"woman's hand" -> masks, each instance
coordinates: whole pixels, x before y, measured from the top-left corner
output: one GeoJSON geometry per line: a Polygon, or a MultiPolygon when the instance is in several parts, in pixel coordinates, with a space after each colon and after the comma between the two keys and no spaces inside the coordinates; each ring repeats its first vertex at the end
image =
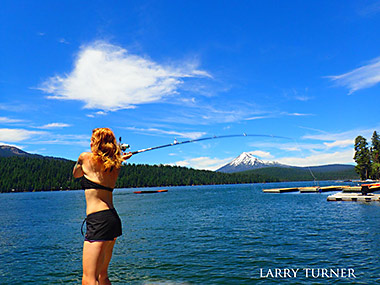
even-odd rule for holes
{"type": "Polygon", "coordinates": [[[132,155],[132,153],[130,152],[126,153],[123,153],[122,157],[123,161],[125,161],[131,157],[132,155]]]}

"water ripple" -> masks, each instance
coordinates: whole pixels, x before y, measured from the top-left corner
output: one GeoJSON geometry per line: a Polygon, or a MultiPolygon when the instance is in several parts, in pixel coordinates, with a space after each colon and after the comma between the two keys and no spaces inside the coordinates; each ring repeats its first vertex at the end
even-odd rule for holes
{"type": "MultiPolygon", "coordinates": [[[[380,215],[380,203],[327,203],[325,194],[265,194],[260,190],[270,184],[191,187],[172,187],[164,195],[131,195],[133,189],[115,190],[115,204],[123,222],[124,235],[117,241],[109,271],[112,284],[282,284],[285,279],[260,277],[260,269],[285,268],[354,268],[357,275],[355,284],[367,284],[380,282],[380,265],[378,261],[380,240],[380,230],[378,226],[380,215]]],[[[23,284],[27,283],[48,284],[79,284],[81,277],[81,259],[83,238],[80,234],[80,226],[84,216],[84,199],[82,190],[69,192],[2,194],[0,220],[0,279],[5,284],[23,284]]],[[[352,284],[354,280],[345,278],[329,279],[318,278],[314,279],[299,276],[294,279],[286,279],[287,284],[313,283],[352,284]]],[[[286,184],[272,184],[273,187],[286,187],[292,184],[286,184]]],[[[308,183],[298,183],[297,186],[306,186],[308,183]]]]}

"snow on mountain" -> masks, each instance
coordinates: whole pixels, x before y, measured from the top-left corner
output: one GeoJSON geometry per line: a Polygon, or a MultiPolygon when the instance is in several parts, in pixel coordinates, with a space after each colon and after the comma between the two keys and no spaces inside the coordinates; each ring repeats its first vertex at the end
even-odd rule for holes
{"type": "Polygon", "coordinates": [[[244,152],[241,154],[229,163],[225,165],[217,170],[219,172],[223,172],[228,173],[237,172],[255,169],[267,167],[289,167],[289,166],[273,161],[264,161],[252,155],[252,154],[248,152],[244,152]]]}

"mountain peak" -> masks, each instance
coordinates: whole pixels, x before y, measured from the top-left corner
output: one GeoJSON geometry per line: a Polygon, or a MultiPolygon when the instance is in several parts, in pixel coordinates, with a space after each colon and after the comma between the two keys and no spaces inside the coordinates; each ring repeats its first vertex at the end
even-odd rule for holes
{"type": "Polygon", "coordinates": [[[248,152],[243,152],[236,158],[231,162],[230,161],[230,165],[238,166],[239,165],[251,165],[251,166],[264,163],[260,159],[256,157],[252,154],[248,152]]]}
{"type": "Polygon", "coordinates": [[[274,161],[264,161],[254,156],[252,153],[248,152],[243,152],[237,157],[229,163],[225,165],[216,171],[230,173],[243,171],[255,169],[267,167],[288,167],[286,166],[274,161]]]}
{"type": "Polygon", "coordinates": [[[8,145],[0,145],[0,156],[2,157],[19,156],[30,156],[32,155],[16,147],[8,145]]]}
{"type": "Polygon", "coordinates": [[[47,156],[43,156],[38,154],[32,154],[24,151],[14,146],[6,145],[0,145],[0,157],[18,157],[37,158],[57,159],[60,160],[67,160],[67,159],[56,157],[47,156]]]}

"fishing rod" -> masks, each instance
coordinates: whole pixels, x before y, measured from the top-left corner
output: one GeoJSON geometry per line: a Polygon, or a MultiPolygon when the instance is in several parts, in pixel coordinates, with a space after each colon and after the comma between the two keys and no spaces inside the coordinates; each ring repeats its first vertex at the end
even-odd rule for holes
{"type": "MultiPolygon", "coordinates": [[[[207,137],[198,139],[194,139],[185,141],[177,141],[177,139],[175,139],[173,143],[157,146],[143,149],[131,152],[132,154],[133,155],[144,152],[159,149],[173,146],[178,145],[196,142],[201,141],[216,139],[226,138],[239,137],[265,137],[274,138],[291,139],[291,138],[280,136],[271,135],[253,134],[248,134],[245,133],[241,134],[226,135],[207,137]]],[[[123,152],[131,147],[127,144],[122,144],[121,141],[121,137],[119,137],[120,147],[123,152]]]]}
{"type": "MultiPolygon", "coordinates": [[[[131,152],[132,155],[148,151],[164,148],[182,144],[184,144],[201,141],[216,139],[228,138],[237,137],[257,137],[278,138],[283,139],[294,140],[294,141],[297,146],[301,151],[301,156],[305,157],[302,152],[302,150],[299,146],[295,138],[291,138],[283,136],[270,135],[256,134],[250,134],[242,133],[244,134],[239,134],[225,135],[208,137],[183,141],[177,141],[177,139],[175,139],[173,143],[157,146],[139,150],[131,152]]],[[[123,152],[130,148],[130,145],[121,143],[122,139],[123,138],[119,137],[119,143],[120,147],[123,152]]],[[[310,173],[314,180],[314,183],[316,183],[317,179],[308,165],[307,167],[310,173]]],[[[317,182],[318,186],[319,188],[319,184],[317,182]]]]}

